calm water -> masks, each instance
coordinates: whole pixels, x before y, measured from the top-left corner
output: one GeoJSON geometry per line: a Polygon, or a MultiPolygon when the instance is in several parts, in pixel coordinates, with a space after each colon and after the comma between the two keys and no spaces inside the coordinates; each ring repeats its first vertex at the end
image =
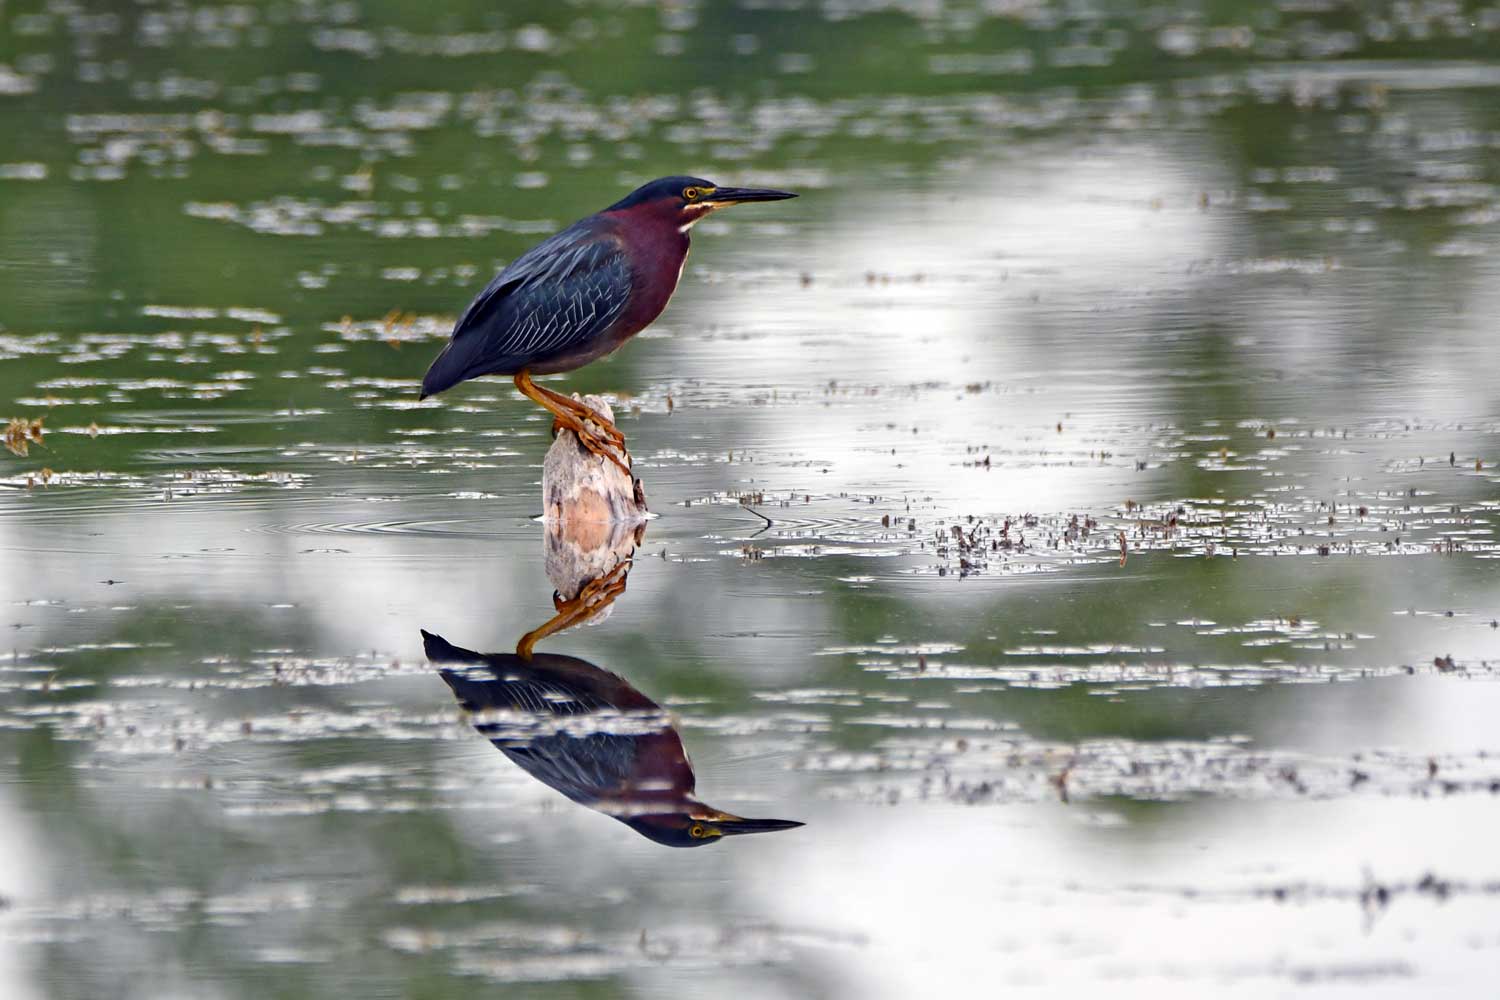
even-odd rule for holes
{"type": "Polygon", "coordinates": [[[0,16],[0,419],[19,419],[0,458],[0,898],[0,996],[28,997],[581,996],[915,997],[956,995],[1488,995],[1500,970],[1500,539],[1500,327],[1500,16],[1481,4],[1281,7],[902,3],[408,5],[373,1],[258,5],[5,4],[0,16]],[[609,614],[537,647],[619,676],[684,743],[704,801],[735,814],[801,820],[805,827],[675,851],[557,793],[488,745],[423,653],[422,628],[475,651],[504,653],[555,613],[538,486],[550,421],[500,380],[416,402],[419,377],[473,291],[529,244],[655,175],[681,172],[801,191],[800,201],[735,209],[699,226],[683,286],[664,318],[613,358],[552,385],[611,397],[655,512],[609,614]]]}

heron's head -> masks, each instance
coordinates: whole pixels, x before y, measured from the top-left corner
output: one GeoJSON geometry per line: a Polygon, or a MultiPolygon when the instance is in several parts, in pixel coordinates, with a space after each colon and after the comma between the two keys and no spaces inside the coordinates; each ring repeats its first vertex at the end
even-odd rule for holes
{"type": "Polygon", "coordinates": [[[788,830],[803,826],[802,822],[786,820],[742,818],[701,805],[689,811],[677,812],[645,813],[617,817],[642,835],[658,843],[675,847],[695,847],[718,842],[727,836],[788,830]]]}
{"type": "Polygon", "coordinates": [[[718,186],[711,181],[689,176],[672,176],[658,179],[642,186],[620,201],[609,207],[605,212],[632,215],[637,213],[672,222],[683,231],[716,210],[740,203],[782,200],[797,197],[793,193],[771,189],[718,186]]]}

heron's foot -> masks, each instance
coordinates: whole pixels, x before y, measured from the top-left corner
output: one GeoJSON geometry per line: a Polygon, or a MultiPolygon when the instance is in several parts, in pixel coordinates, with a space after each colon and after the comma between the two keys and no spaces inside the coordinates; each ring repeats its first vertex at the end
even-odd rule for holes
{"type": "Polygon", "coordinates": [[[590,452],[613,462],[629,476],[630,470],[624,436],[612,422],[583,402],[534,384],[528,371],[524,370],[513,376],[518,390],[554,415],[553,436],[564,429],[573,431],[582,445],[590,452]]]}
{"type": "Polygon", "coordinates": [[[578,434],[579,442],[592,453],[613,462],[630,478],[631,472],[628,453],[623,452],[623,445],[617,445],[612,441],[600,438],[585,430],[578,434]],[[626,457],[621,457],[622,452],[626,457]]]}
{"type": "Polygon", "coordinates": [[[549,400],[562,409],[570,411],[582,421],[592,422],[596,427],[600,436],[609,440],[623,452],[626,438],[613,422],[608,420],[600,413],[580,400],[536,386],[549,400]]]}
{"type": "Polygon", "coordinates": [[[600,415],[595,413],[592,418],[593,422],[598,426],[602,433],[623,449],[626,437],[613,422],[605,419],[600,415]]]}
{"type": "Polygon", "coordinates": [[[599,436],[610,441],[613,445],[623,451],[626,439],[624,435],[613,422],[607,420],[597,411],[578,401],[570,400],[576,407],[575,411],[581,419],[594,425],[599,436]]]}
{"type": "Polygon", "coordinates": [[[623,447],[623,435],[618,444],[612,439],[602,436],[595,430],[599,425],[593,421],[585,422],[572,412],[558,412],[554,419],[554,432],[560,427],[573,432],[581,445],[591,453],[614,463],[629,477],[631,470],[628,460],[628,454],[623,447]]]}

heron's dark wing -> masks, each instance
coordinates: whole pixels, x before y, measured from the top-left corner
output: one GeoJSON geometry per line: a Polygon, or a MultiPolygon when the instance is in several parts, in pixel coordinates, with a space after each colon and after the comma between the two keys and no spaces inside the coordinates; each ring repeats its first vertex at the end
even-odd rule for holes
{"type": "Polygon", "coordinates": [[[626,310],[632,287],[632,272],[622,244],[607,223],[589,218],[557,234],[515,259],[474,299],[455,325],[451,339],[424,377],[422,395],[432,395],[467,379],[486,374],[513,374],[544,359],[566,354],[602,335],[626,310]]]}

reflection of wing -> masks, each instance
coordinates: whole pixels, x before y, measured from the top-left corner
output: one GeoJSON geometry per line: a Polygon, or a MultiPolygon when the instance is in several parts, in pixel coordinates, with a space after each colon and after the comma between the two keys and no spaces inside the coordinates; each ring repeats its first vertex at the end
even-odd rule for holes
{"type": "Polygon", "coordinates": [[[450,342],[429,369],[422,386],[423,396],[440,392],[464,380],[486,374],[510,374],[594,341],[624,314],[633,285],[630,266],[621,243],[604,223],[586,219],[551,237],[510,263],[471,303],[456,324],[450,342]]]}
{"type": "Polygon", "coordinates": [[[511,760],[532,776],[576,802],[587,805],[594,805],[602,798],[618,796],[625,793],[637,766],[638,748],[643,737],[608,733],[595,733],[580,737],[561,734],[539,737],[524,741],[502,737],[491,741],[511,760]]]}
{"type": "Polygon", "coordinates": [[[515,673],[506,665],[485,664],[457,670],[443,669],[440,674],[466,710],[508,709],[531,714],[567,717],[588,714],[613,707],[598,697],[596,693],[581,689],[562,677],[555,678],[540,676],[516,656],[517,666],[525,666],[525,673],[515,673]]]}
{"type": "Polygon", "coordinates": [[[596,805],[601,798],[621,801],[628,809],[630,799],[650,800],[692,791],[694,779],[678,734],[669,726],[657,705],[619,677],[574,657],[537,653],[528,661],[512,654],[484,655],[450,645],[442,638],[423,631],[428,658],[436,663],[456,665],[438,670],[462,706],[472,712],[501,709],[533,716],[532,720],[477,721],[476,728],[517,765],[542,782],[581,804],[596,805]],[[557,723],[601,713],[598,730],[589,731],[585,725],[575,733],[557,732],[557,723]]]}
{"type": "Polygon", "coordinates": [[[537,652],[528,660],[512,654],[484,654],[454,646],[438,635],[422,631],[427,658],[433,663],[487,666],[487,672],[441,671],[461,702],[471,703],[473,708],[505,708],[556,715],[571,715],[611,708],[622,711],[659,710],[659,706],[619,676],[575,657],[537,652]],[[459,689],[466,679],[470,684],[459,689]]]}

